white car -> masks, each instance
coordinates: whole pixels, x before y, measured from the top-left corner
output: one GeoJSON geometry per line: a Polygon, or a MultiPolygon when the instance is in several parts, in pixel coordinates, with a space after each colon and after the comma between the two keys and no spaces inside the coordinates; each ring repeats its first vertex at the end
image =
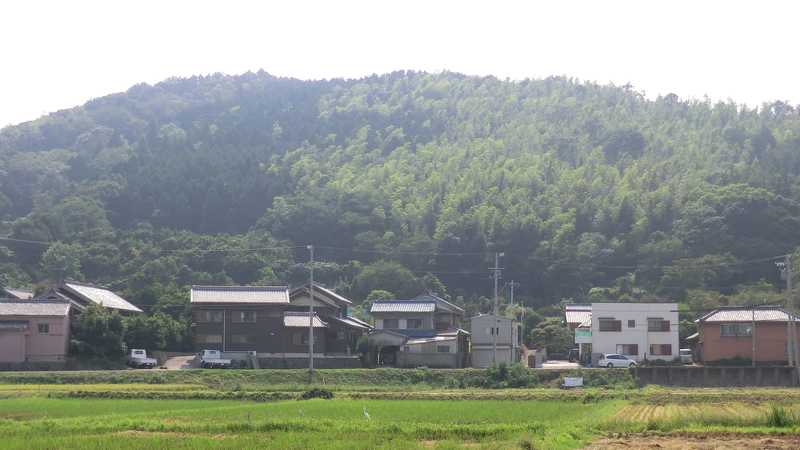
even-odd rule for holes
{"type": "Polygon", "coordinates": [[[690,349],[679,349],[679,356],[682,363],[687,364],[691,364],[693,363],[693,359],[692,350],[690,349]]]}
{"type": "Polygon", "coordinates": [[[618,354],[604,354],[602,358],[597,362],[598,367],[619,368],[631,368],[636,366],[636,362],[628,357],[624,355],[618,354]]]}

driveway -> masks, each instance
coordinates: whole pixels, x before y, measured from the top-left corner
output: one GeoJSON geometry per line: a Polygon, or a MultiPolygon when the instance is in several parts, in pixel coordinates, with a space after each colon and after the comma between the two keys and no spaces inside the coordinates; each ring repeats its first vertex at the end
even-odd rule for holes
{"type": "Polygon", "coordinates": [[[196,355],[189,355],[187,356],[178,356],[167,359],[164,364],[164,367],[169,370],[173,370],[195,368],[199,367],[196,361],[196,355]]]}
{"type": "Polygon", "coordinates": [[[579,363],[575,362],[571,362],[564,360],[550,360],[543,363],[541,369],[577,369],[581,367],[579,363]]]}

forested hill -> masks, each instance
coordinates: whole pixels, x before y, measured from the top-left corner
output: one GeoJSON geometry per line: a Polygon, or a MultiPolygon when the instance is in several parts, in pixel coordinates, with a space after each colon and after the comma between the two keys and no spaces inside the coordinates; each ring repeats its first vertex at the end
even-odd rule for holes
{"type": "Polygon", "coordinates": [[[564,77],[512,82],[489,77],[401,72],[355,80],[303,81],[258,73],[168,80],[153,86],[143,84],[21,125],[5,128],[0,134],[0,235],[52,245],[0,240],[1,283],[21,285],[66,277],[113,285],[144,306],[180,293],[188,283],[296,283],[304,279],[305,244],[317,245],[321,280],[360,300],[379,287],[402,297],[423,289],[442,291],[470,302],[490,292],[490,251],[504,251],[504,279],[521,281],[518,291],[530,304],[545,305],[567,298],[585,300],[592,287],[594,297],[626,300],[659,297],[684,299],[696,289],[736,296],[764,278],[759,289],[769,291],[780,283],[772,261],[751,261],[788,252],[800,244],[800,112],[781,102],[750,109],[730,103],[686,102],[671,94],[653,101],[628,88],[582,83],[564,77]]]}

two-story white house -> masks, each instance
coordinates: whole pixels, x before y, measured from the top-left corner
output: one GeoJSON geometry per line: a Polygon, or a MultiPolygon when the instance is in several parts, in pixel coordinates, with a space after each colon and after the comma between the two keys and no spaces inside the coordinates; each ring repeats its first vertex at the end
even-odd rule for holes
{"type": "Polygon", "coordinates": [[[593,355],[613,353],[625,355],[637,361],[646,360],[672,360],[679,356],[679,329],[678,308],[676,303],[591,303],[591,351],[593,355]]]}

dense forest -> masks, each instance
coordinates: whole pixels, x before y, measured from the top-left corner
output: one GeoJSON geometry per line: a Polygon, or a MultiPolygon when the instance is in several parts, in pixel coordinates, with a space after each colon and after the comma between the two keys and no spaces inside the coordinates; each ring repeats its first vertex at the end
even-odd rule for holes
{"type": "Polygon", "coordinates": [[[517,301],[544,311],[565,299],[631,301],[671,298],[697,310],[721,304],[780,301],[782,283],[772,257],[794,251],[800,240],[800,110],[781,101],[752,108],[730,102],[685,101],[672,94],[650,100],[629,86],[604,86],[561,77],[519,81],[445,73],[398,72],[355,80],[300,81],[258,73],[170,79],[153,86],[145,84],[0,131],[0,237],[0,284],[25,287],[70,277],[112,287],[148,310],[182,307],[188,284],[302,283],[306,277],[307,244],[315,245],[319,280],[360,302],[372,296],[411,296],[427,289],[448,296],[473,312],[488,309],[494,251],[502,252],[503,281],[517,280],[517,301]]]}

